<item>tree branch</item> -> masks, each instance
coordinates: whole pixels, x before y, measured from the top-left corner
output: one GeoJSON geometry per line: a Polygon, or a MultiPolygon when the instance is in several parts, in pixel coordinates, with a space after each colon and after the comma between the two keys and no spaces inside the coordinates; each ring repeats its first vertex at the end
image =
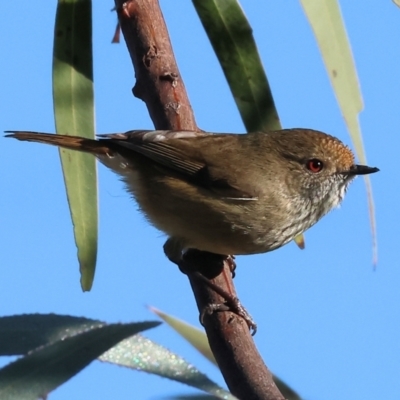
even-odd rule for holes
{"type": "MultiPolygon", "coordinates": [[[[164,20],[157,0],[115,0],[120,24],[132,61],[136,75],[136,83],[133,89],[134,95],[145,102],[156,129],[190,130],[199,131],[175,59],[164,20]]],[[[277,388],[268,369],[259,355],[247,325],[242,318],[231,312],[216,312],[210,315],[206,315],[203,322],[212,350],[231,393],[241,399],[283,400],[284,398],[277,388]]],[[[236,296],[229,265],[225,261],[222,267],[215,271],[210,269],[209,254],[193,250],[191,259],[195,257],[195,262],[191,263],[194,271],[212,273],[211,280],[225,291],[236,296]]],[[[221,303],[225,300],[211,289],[193,272],[188,275],[200,313],[210,304],[221,303]]]]}

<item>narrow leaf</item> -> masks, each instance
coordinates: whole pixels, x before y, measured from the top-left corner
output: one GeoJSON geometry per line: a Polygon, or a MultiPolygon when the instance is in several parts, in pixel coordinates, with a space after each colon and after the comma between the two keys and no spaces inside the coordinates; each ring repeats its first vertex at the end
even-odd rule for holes
{"type": "Polygon", "coordinates": [[[304,236],[305,235],[302,234],[298,235],[293,239],[294,241],[300,249],[304,249],[305,247],[305,243],[304,236]]]}
{"type": "MultiPolygon", "coordinates": [[[[57,133],[75,135],[94,138],[94,107],[92,53],[91,0],[58,0],[54,39],[53,74],[53,90],[55,121],[57,133]]],[[[97,208],[97,175],[96,162],[93,156],[69,150],[61,149],[60,154],[70,210],[73,224],[81,275],[81,286],[84,291],[90,290],[94,279],[97,251],[98,212],[97,208]]]]}
{"type": "MultiPolygon", "coordinates": [[[[235,398],[178,355],[140,335],[134,335],[120,343],[99,357],[99,360],[136,370],[143,371],[180,382],[214,395],[218,398],[234,400],[235,398]]],[[[0,317],[0,355],[23,355],[31,351],[36,354],[35,349],[47,349],[52,344],[63,343],[67,338],[79,336],[92,330],[109,326],[103,322],[86,318],[52,314],[28,314],[0,317]]],[[[42,368],[42,362],[35,364],[35,360],[28,359],[27,364],[23,363],[13,367],[13,376],[6,375],[4,385],[12,383],[17,379],[22,379],[22,384],[29,383],[30,378],[26,376],[25,366],[30,366],[34,370],[42,368]]],[[[74,372],[78,367],[81,369],[99,355],[112,346],[107,347],[103,352],[93,355],[102,344],[97,342],[101,341],[101,335],[91,338],[89,348],[85,345],[85,352],[89,351],[92,355],[84,366],[82,360],[78,358],[73,366],[74,372]]],[[[82,341],[78,341],[75,347],[69,347],[65,353],[56,347],[57,352],[54,356],[54,363],[65,362],[65,358],[70,352],[77,351],[82,343],[86,343],[84,337],[82,341]]],[[[45,380],[46,388],[42,390],[42,394],[55,385],[46,377],[47,369],[42,376],[37,376],[33,378],[45,380]]],[[[136,323],[137,328],[142,330],[157,326],[160,322],[136,323]]],[[[3,370],[0,370],[0,396],[2,393],[2,376],[3,370]]],[[[61,384],[72,376],[66,376],[63,372],[61,384]]],[[[33,393],[37,397],[37,387],[33,393]]],[[[32,393],[27,389],[28,397],[32,393]]],[[[71,360],[67,364],[71,366],[71,360]]],[[[18,393],[18,397],[24,394],[18,393]]],[[[22,357],[21,362],[26,359],[22,357]]]]}
{"type": "Polygon", "coordinates": [[[211,350],[209,344],[207,337],[203,331],[171,315],[165,313],[161,311],[154,307],[149,307],[149,309],[157,315],[177,332],[206,358],[215,365],[217,366],[217,363],[211,350]]]}
{"type": "Polygon", "coordinates": [[[133,369],[150,373],[179,382],[183,383],[203,391],[212,395],[219,399],[235,400],[235,397],[212,381],[195,367],[176,354],[140,335],[136,335],[123,341],[102,355],[99,359],[102,361],[108,362],[133,369]]]}
{"type": "Polygon", "coordinates": [[[248,22],[238,1],[234,0],[193,0],[193,3],[220,63],[233,95],[247,131],[268,130],[282,129],[267,78],[262,65],[252,33],[252,29],[248,22]]]}
{"type": "Polygon", "coordinates": [[[107,350],[122,340],[141,331],[157,326],[159,322],[147,322],[145,323],[115,324],[95,326],[72,336],[68,336],[68,332],[65,332],[66,336],[60,340],[55,341],[38,348],[0,370],[0,399],[35,399],[43,397],[76,374],[107,350]]]}
{"type": "Polygon", "coordinates": [[[23,355],[41,346],[61,340],[67,336],[72,336],[96,327],[103,326],[104,322],[87,318],[53,314],[23,314],[21,315],[6,316],[0,318],[0,356],[11,355],[23,355]]]}
{"type": "MultiPolygon", "coordinates": [[[[317,1],[309,0],[300,0],[306,15],[313,30],[325,64],[326,69],[355,148],[356,153],[361,163],[367,164],[358,117],[363,108],[363,103],[356,70],[347,36],[346,30],[343,22],[338,2],[334,0],[321,0],[317,1]]],[[[375,266],[377,262],[377,248],[375,215],[371,184],[369,176],[365,175],[364,179],[366,184],[369,204],[369,210],[373,243],[373,262],[375,266]]]]}

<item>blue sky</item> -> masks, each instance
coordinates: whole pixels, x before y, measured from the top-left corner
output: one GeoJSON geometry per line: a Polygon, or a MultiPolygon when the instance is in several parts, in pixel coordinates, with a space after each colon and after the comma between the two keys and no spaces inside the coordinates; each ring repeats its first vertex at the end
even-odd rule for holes
{"type": "MultiPolygon", "coordinates": [[[[400,9],[387,0],[382,2],[340,2],[356,64],[365,105],[360,120],[369,165],[381,168],[380,173],[371,176],[376,209],[379,256],[376,271],[372,265],[371,238],[365,187],[362,179],[357,179],[350,188],[341,208],[332,212],[306,233],[306,249],[302,252],[292,243],[272,253],[238,258],[236,285],[240,298],[258,323],[256,343],[269,368],[294,388],[305,399],[400,399],[400,258],[398,225],[400,197],[399,160],[400,138],[400,90],[399,65],[400,9]]],[[[0,138],[1,150],[0,242],[1,246],[0,315],[50,312],[95,318],[112,323],[155,319],[144,305],[150,304],[198,326],[198,313],[187,279],[163,256],[164,235],[147,224],[115,175],[99,165],[100,230],[97,272],[92,293],[81,293],[76,252],[57,150],[49,147],[0,138]]],[[[242,0],[242,5],[254,30],[254,34],[274,95],[282,126],[318,129],[334,135],[351,144],[310,28],[298,2],[258,2],[242,0]]],[[[56,2],[34,1],[0,2],[1,23],[0,130],[20,129],[54,132],[51,80],[52,42],[56,2]]],[[[244,128],[217,61],[191,3],[161,0],[161,4],[170,33],[175,53],[199,126],[206,131],[242,133],[244,128]]],[[[135,75],[124,43],[110,45],[116,22],[111,2],[94,2],[94,68],[97,132],[105,133],[153,127],[144,104],[131,95],[135,75]]],[[[51,395],[51,399],[154,399],[162,396],[195,392],[175,382],[95,362],[51,395]]],[[[150,331],[147,336],[182,355],[219,383],[223,381],[218,371],[165,325],[150,331]]]]}

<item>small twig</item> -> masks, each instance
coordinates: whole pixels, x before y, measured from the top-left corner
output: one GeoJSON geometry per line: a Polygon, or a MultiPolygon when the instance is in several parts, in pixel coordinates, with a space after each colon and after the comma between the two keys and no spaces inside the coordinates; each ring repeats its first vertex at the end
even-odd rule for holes
{"type": "MultiPolygon", "coordinates": [[[[145,102],[156,129],[198,130],[190,104],[176,63],[166,27],[157,0],[115,0],[121,28],[135,69],[136,83],[133,89],[134,95],[145,102]]],[[[283,400],[284,398],[276,387],[271,375],[257,351],[247,325],[241,318],[230,312],[217,312],[204,317],[204,324],[211,348],[231,393],[241,399],[283,400]]],[[[222,298],[193,273],[188,274],[200,313],[207,305],[224,302],[222,298]]],[[[221,269],[210,280],[224,291],[236,296],[229,264],[225,261],[221,269]]],[[[202,252],[196,252],[196,265],[203,264],[199,271],[208,269],[207,259],[202,257],[202,252]]]]}

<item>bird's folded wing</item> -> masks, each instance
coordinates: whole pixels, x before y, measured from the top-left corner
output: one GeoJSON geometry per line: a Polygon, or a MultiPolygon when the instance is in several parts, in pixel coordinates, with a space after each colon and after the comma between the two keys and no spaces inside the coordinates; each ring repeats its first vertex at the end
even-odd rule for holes
{"type": "Polygon", "coordinates": [[[230,182],[223,176],[217,176],[210,173],[210,167],[205,160],[198,157],[195,152],[191,154],[174,145],[179,139],[187,138],[194,138],[208,135],[201,132],[183,131],[131,131],[125,134],[99,135],[104,140],[110,140],[127,150],[131,150],[148,158],[160,165],[168,168],[178,173],[195,184],[209,189],[216,193],[221,197],[233,200],[257,200],[256,196],[252,195],[245,190],[230,182]]]}

